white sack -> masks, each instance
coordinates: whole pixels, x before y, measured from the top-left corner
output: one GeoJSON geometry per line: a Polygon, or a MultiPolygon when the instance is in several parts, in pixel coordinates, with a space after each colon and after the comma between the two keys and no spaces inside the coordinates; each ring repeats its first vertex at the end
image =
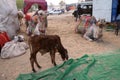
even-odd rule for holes
{"type": "Polygon", "coordinates": [[[22,55],[23,54],[27,51],[25,50],[28,49],[28,45],[24,42],[17,42],[13,40],[14,41],[7,42],[3,47],[1,51],[1,58],[10,58],[22,55]]]}
{"type": "Polygon", "coordinates": [[[16,0],[0,0],[0,30],[1,30],[5,29],[3,30],[7,32],[9,37],[12,38],[13,38],[14,35],[15,37],[17,30],[19,30],[19,23],[17,15],[18,10],[17,9],[16,4],[16,0]]]}

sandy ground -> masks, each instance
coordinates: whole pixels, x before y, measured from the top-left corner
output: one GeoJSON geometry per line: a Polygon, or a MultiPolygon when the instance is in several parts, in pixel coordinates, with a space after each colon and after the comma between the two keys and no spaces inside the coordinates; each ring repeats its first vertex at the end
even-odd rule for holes
{"type": "MultiPolygon", "coordinates": [[[[69,54],[69,58],[73,58],[75,59],[80,57],[84,55],[85,54],[90,54],[88,55],[95,54],[100,54],[100,53],[109,51],[119,49],[120,47],[120,33],[119,36],[115,36],[113,32],[106,32],[104,29],[104,33],[103,40],[105,42],[90,42],[84,39],[79,35],[81,34],[76,34],[74,30],[75,28],[76,22],[74,20],[73,15],[72,17],[71,13],[64,13],[66,14],[58,15],[52,15],[48,16],[48,23],[47,34],[55,34],[60,35],[63,46],[67,49],[69,54]]],[[[24,55],[17,57],[9,59],[0,59],[0,80],[14,80],[20,75],[18,74],[23,74],[32,72],[30,63],[29,58],[30,57],[29,48],[27,51],[24,55]]],[[[46,54],[42,56],[39,54],[37,54],[38,61],[39,63],[42,67],[42,69],[40,69],[36,68],[37,71],[42,71],[49,68],[53,67],[53,66],[51,62],[50,55],[48,54],[46,54]]],[[[59,54],[57,52],[56,56],[56,60],[57,64],[60,64],[64,62],[61,59],[59,54]]],[[[23,27],[22,30],[23,31],[20,33],[25,35],[24,31],[25,31],[23,27]]]]}

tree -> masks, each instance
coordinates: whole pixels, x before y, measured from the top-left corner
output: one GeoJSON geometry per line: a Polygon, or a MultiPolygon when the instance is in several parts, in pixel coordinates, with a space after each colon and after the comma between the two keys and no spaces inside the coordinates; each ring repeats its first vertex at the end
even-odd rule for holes
{"type": "Polygon", "coordinates": [[[23,10],[24,2],[23,0],[16,0],[17,7],[18,11],[19,9],[23,10]]]}
{"type": "Polygon", "coordinates": [[[53,3],[50,3],[49,7],[52,9],[54,7],[53,3]]]}
{"type": "Polygon", "coordinates": [[[64,1],[60,1],[59,6],[60,4],[60,8],[64,8],[66,4],[64,1]]]}

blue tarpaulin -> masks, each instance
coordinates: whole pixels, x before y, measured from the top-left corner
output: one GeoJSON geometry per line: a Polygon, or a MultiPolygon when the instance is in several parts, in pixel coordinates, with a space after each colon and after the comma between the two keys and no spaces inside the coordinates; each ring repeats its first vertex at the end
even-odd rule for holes
{"type": "Polygon", "coordinates": [[[117,16],[117,10],[118,4],[118,0],[112,0],[112,10],[111,21],[115,21],[117,16]]]}

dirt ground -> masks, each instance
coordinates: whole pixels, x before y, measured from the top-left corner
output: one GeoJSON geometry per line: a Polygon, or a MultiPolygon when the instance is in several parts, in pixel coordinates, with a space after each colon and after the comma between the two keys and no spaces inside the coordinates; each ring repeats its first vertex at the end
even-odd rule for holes
{"type": "MultiPolygon", "coordinates": [[[[61,38],[62,43],[64,47],[68,50],[69,58],[73,58],[75,59],[80,57],[84,55],[85,54],[90,54],[88,55],[95,54],[100,54],[100,53],[109,51],[119,49],[120,47],[120,33],[119,36],[115,36],[114,32],[107,32],[104,30],[103,42],[90,42],[84,39],[79,35],[81,34],[76,34],[74,30],[75,28],[76,22],[74,21],[74,17],[70,14],[72,13],[64,13],[66,14],[56,15],[49,15],[48,18],[48,23],[47,34],[56,34],[60,36],[61,38]]],[[[30,63],[29,58],[30,57],[29,48],[26,53],[24,55],[17,57],[9,59],[0,59],[0,80],[14,80],[20,75],[18,74],[23,74],[32,72],[30,63]]],[[[42,71],[49,68],[53,67],[53,66],[51,62],[50,55],[48,54],[46,54],[42,56],[39,54],[37,54],[38,61],[39,63],[42,67],[41,69],[36,68],[37,71],[42,71]]],[[[59,54],[57,52],[56,56],[56,60],[57,64],[60,64],[64,62],[61,59],[59,54]]],[[[24,31],[25,31],[23,27],[22,30],[21,34],[25,35],[24,31]]]]}

